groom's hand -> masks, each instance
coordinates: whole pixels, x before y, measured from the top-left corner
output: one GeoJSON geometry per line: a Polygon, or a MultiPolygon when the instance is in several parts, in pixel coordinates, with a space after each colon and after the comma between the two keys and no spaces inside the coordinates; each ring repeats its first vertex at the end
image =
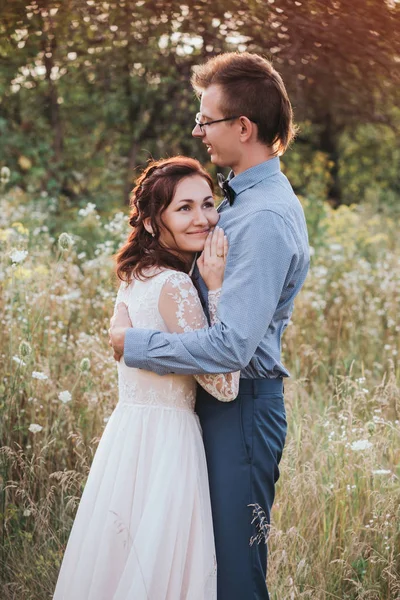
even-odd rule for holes
{"type": "Polygon", "coordinates": [[[112,346],[114,353],[114,359],[118,362],[123,355],[125,335],[127,329],[132,327],[132,323],[129,316],[126,304],[122,303],[117,304],[115,315],[110,319],[109,340],[109,345],[112,346]]]}

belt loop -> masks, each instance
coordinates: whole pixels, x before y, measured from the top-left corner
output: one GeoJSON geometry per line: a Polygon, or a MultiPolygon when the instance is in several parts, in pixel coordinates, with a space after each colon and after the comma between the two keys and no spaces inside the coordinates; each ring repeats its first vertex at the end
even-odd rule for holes
{"type": "Polygon", "coordinates": [[[256,398],[258,395],[258,389],[257,382],[254,378],[252,381],[253,393],[253,398],[256,398]]]}

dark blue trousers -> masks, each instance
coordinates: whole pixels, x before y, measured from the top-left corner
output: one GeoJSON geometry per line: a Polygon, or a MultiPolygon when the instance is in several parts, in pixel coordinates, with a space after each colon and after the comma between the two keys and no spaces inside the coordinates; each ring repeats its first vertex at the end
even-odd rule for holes
{"type": "Polygon", "coordinates": [[[287,427],[283,396],[283,380],[256,379],[252,380],[241,380],[238,397],[233,402],[225,403],[218,401],[201,388],[198,389],[196,408],[202,428],[208,467],[217,559],[217,570],[218,600],[269,600],[266,582],[267,556],[266,538],[275,491],[275,484],[279,477],[279,465],[284,445],[287,427]]]}

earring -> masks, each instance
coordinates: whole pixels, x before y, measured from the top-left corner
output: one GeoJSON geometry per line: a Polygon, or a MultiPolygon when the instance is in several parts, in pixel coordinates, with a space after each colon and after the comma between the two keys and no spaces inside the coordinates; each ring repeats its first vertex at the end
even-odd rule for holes
{"type": "Polygon", "coordinates": [[[151,234],[153,238],[155,237],[155,233],[153,233],[151,234]]]}

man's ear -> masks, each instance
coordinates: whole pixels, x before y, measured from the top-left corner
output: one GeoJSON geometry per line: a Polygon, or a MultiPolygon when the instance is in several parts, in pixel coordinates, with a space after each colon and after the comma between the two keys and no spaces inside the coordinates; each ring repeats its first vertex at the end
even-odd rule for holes
{"type": "Polygon", "coordinates": [[[241,135],[242,141],[246,141],[251,138],[251,136],[253,132],[253,128],[254,124],[246,117],[242,116],[241,118],[240,116],[240,123],[241,129],[240,133],[241,135]]]}
{"type": "Polygon", "coordinates": [[[151,225],[151,219],[152,218],[148,217],[143,222],[145,228],[148,233],[152,235],[154,234],[153,229],[151,225]]]}

